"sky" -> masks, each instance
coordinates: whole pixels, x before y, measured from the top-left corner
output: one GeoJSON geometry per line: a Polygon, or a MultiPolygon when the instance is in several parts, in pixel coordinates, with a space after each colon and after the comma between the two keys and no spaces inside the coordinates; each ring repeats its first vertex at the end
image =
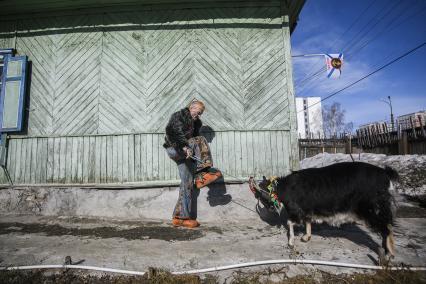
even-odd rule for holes
{"type": "MultiPolygon", "coordinates": [[[[298,24],[292,35],[292,55],[332,53],[343,53],[344,61],[340,78],[330,79],[326,78],[325,61],[323,56],[303,57],[293,57],[293,69],[296,97],[319,96],[323,99],[329,95],[343,88],[383,66],[426,41],[426,0],[359,0],[355,1],[321,0],[307,0],[299,16],[298,24]]],[[[394,117],[426,109],[426,44],[415,51],[331,98],[322,101],[322,106],[338,102],[346,112],[345,117],[346,123],[353,122],[355,129],[360,125],[377,121],[390,120],[390,105],[384,102],[389,95],[391,98],[394,117]]]]}

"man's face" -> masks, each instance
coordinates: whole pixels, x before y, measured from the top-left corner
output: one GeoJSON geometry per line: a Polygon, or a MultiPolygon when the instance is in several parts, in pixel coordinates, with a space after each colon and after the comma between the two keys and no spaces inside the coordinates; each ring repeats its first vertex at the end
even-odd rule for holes
{"type": "Polygon", "coordinates": [[[198,104],[193,104],[195,105],[190,106],[190,108],[189,108],[191,116],[194,121],[198,119],[202,115],[203,111],[203,107],[198,104]]]}

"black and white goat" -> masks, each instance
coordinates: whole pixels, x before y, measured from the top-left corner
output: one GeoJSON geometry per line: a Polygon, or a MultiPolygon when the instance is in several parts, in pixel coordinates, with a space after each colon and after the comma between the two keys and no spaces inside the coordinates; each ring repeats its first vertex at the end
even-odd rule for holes
{"type": "MultiPolygon", "coordinates": [[[[287,213],[288,232],[289,238],[288,243],[289,247],[294,247],[294,235],[293,224],[298,223],[306,223],[306,234],[302,237],[302,241],[307,242],[311,239],[311,223],[318,223],[325,222],[335,226],[348,222],[363,221],[382,236],[382,245],[383,249],[379,249],[379,262],[388,261],[394,254],[394,242],[392,228],[394,220],[393,199],[389,190],[393,187],[392,182],[398,178],[398,173],[388,166],[384,169],[370,164],[359,162],[343,162],[320,168],[310,168],[294,172],[287,176],[268,180],[264,177],[263,181],[259,183],[258,188],[264,192],[270,190],[272,184],[278,200],[287,213]]],[[[259,194],[255,196],[265,204],[273,205],[270,200],[262,200],[266,197],[259,194]]]]}

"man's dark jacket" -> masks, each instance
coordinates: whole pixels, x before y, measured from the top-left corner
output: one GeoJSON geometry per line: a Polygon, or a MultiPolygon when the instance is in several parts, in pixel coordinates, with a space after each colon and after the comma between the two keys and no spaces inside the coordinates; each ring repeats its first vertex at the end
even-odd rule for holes
{"type": "Polygon", "coordinates": [[[164,146],[165,148],[170,147],[174,147],[180,149],[188,145],[188,139],[194,137],[199,136],[199,131],[202,125],[202,123],[200,119],[193,121],[190,113],[189,108],[184,108],[172,114],[170,119],[166,127],[166,134],[164,146]]]}

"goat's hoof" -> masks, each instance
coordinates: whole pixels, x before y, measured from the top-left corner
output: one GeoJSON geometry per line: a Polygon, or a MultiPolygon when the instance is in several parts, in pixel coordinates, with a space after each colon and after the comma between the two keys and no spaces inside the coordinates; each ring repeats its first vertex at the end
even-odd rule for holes
{"type": "Polygon", "coordinates": [[[290,244],[289,242],[288,247],[290,249],[294,249],[294,244],[290,244]]]}
{"type": "Polygon", "coordinates": [[[305,242],[309,242],[311,240],[311,236],[309,236],[305,235],[301,237],[301,241],[307,243],[305,242]]]}
{"type": "Polygon", "coordinates": [[[379,248],[378,253],[378,257],[379,265],[382,266],[389,266],[391,262],[391,261],[394,257],[391,253],[385,254],[385,250],[383,248],[379,248]]]}

